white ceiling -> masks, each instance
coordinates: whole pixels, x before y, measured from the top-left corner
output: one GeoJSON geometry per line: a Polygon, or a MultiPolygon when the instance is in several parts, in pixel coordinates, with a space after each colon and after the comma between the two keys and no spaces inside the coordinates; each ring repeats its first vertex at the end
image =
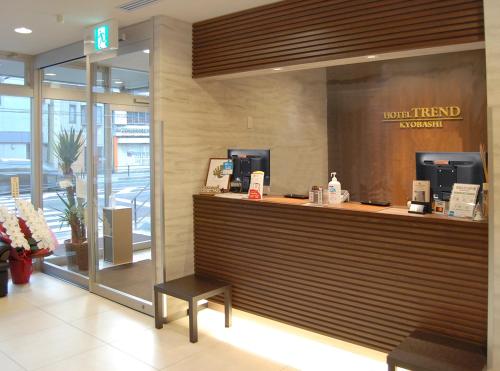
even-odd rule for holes
{"type": "Polygon", "coordinates": [[[162,0],[133,12],[126,12],[115,8],[130,0],[1,0],[0,27],[0,50],[33,55],[75,42],[83,39],[84,28],[111,18],[117,19],[120,27],[140,22],[156,15],[167,15],[190,23],[274,2],[277,0],[162,0]],[[34,31],[29,35],[22,35],[15,33],[12,29],[22,26],[27,27],[34,31]],[[64,23],[58,23],[55,17],[61,13],[64,17],[64,23]]]}

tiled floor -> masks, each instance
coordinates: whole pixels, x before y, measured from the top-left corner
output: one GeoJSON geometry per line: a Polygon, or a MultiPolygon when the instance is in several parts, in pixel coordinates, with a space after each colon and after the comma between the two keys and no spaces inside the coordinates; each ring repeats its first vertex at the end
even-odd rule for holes
{"type": "Polygon", "coordinates": [[[210,308],[199,312],[199,343],[191,344],[188,340],[188,323],[186,318],[167,324],[162,330],[156,330],[152,318],[119,305],[43,274],[39,273],[33,275],[31,284],[23,286],[9,286],[9,296],[0,299],[0,371],[34,370],[53,371],[129,371],[163,370],[170,371],[198,370],[205,371],[285,370],[386,371],[384,354],[295,328],[238,311],[233,312],[233,327],[229,329],[224,328],[223,314],[210,308]]]}

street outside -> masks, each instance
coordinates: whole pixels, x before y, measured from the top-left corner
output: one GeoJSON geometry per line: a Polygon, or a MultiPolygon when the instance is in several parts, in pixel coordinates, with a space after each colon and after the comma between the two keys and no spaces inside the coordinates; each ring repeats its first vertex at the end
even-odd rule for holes
{"type": "MultiPolygon", "coordinates": [[[[132,207],[132,226],[134,234],[139,234],[145,236],[151,236],[151,214],[150,191],[150,175],[149,171],[138,171],[129,173],[125,172],[112,175],[112,187],[115,200],[115,206],[132,207]]],[[[58,196],[57,193],[64,197],[64,190],[59,192],[53,191],[46,191],[43,195],[43,208],[45,217],[49,226],[55,234],[60,244],[66,239],[70,238],[71,235],[69,226],[64,222],[61,226],[60,216],[64,206],[58,196]]],[[[102,209],[104,206],[104,179],[101,175],[98,179],[98,191],[99,235],[102,235],[102,209]]],[[[10,209],[15,209],[15,203],[11,196],[5,194],[0,196],[0,206],[4,206],[10,209]]],[[[20,195],[20,198],[29,200],[31,196],[26,193],[20,195]]]]}

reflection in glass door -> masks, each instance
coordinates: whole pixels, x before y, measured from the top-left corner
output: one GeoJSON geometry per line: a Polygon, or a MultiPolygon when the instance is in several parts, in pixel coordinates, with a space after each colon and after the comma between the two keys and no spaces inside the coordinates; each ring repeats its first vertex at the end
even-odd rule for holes
{"type": "Polygon", "coordinates": [[[86,87],[86,67],[84,61],[80,59],[48,67],[42,70],[42,138],[41,146],[42,168],[42,204],[47,221],[58,241],[54,254],[44,260],[44,271],[64,278],[83,286],[88,286],[89,262],[89,255],[86,228],[86,190],[83,182],[87,175],[86,153],[88,152],[86,137],[87,129],[85,93],[86,87]]]}
{"type": "Polygon", "coordinates": [[[152,282],[154,267],[151,257],[151,204],[150,117],[148,100],[149,92],[149,56],[141,51],[119,56],[104,61],[95,66],[94,97],[94,128],[96,156],[96,193],[95,206],[97,240],[95,248],[95,284],[115,294],[112,299],[116,300],[116,294],[128,300],[151,303],[152,299],[152,282]]]}
{"type": "MultiPolygon", "coordinates": [[[[31,197],[31,175],[32,171],[31,164],[31,140],[31,98],[27,97],[23,97],[0,95],[0,207],[5,207],[12,210],[16,206],[11,196],[10,178],[13,176],[18,176],[20,185],[20,198],[29,200],[31,197]]],[[[52,179],[49,177],[44,178],[44,184],[50,183],[52,179]]]]}
{"type": "Polygon", "coordinates": [[[77,194],[77,182],[86,176],[85,156],[86,146],[85,115],[86,103],[79,101],[44,99],[42,113],[42,151],[43,165],[42,169],[44,214],[59,243],[53,255],[46,259],[46,263],[88,277],[89,258],[85,222],[85,198],[81,191],[77,194]]]}

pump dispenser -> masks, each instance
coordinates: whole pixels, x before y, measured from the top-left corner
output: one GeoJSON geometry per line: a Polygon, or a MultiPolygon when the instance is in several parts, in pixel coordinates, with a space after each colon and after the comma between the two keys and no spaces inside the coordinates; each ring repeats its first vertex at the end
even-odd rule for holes
{"type": "Polygon", "coordinates": [[[329,204],[339,204],[342,202],[341,189],[341,185],[339,181],[337,180],[336,176],[336,172],[332,172],[331,175],[332,178],[328,185],[328,200],[329,204]]]}

